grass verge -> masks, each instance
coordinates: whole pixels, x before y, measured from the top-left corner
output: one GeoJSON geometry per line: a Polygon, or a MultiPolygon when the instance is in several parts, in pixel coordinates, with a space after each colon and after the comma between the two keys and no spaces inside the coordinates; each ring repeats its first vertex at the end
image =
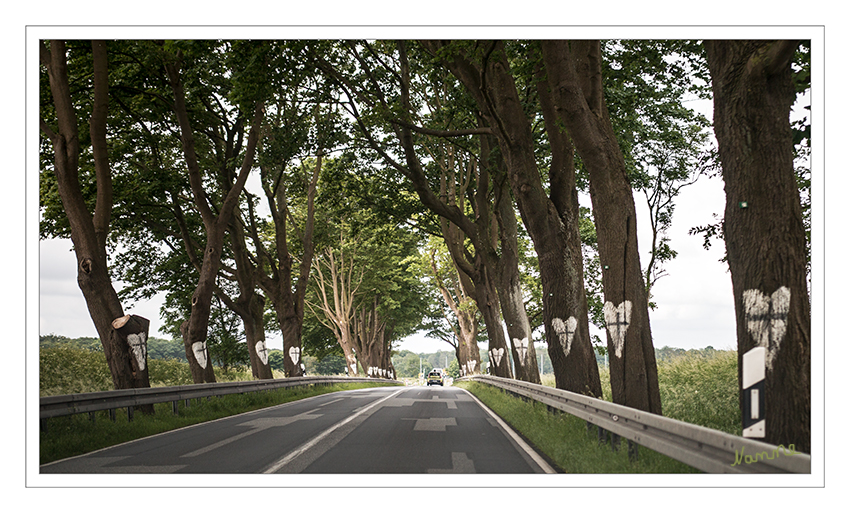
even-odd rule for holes
{"type": "Polygon", "coordinates": [[[53,418],[47,422],[47,431],[40,431],[40,465],[160,433],[237,414],[333,392],[380,386],[394,386],[393,384],[371,383],[339,384],[292,388],[223,396],[191,402],[188,408],[180,401],[178,415],[172,414],[171,403],[156,404],[154,415],[134,414],[134,421],[129,421],[125,410],[117,412],[115,422],[110,420],[107,412],[98,412],[93,423],[87,415],[82,414],[53,418]]]}
{"type": "Polygon", "coordinates": [[[588,433],[585,421],[568,414],[550,413],[542,403],[524,401],[497,388],[481,383],[465,381],[454,385],[466,389],[478,398],[566,473],[608,474],[619,473],[697,473],[696,469],[654,451],[640,447],[637,461],[629,461],[626,441],[622,440],[618,451],[613,451],[610,445],[599,445],[595,429],[588,433]]]}

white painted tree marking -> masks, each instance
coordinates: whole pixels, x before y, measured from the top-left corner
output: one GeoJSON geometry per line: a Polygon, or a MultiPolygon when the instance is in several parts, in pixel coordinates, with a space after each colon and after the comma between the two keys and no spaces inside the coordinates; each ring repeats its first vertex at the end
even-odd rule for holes
{"type": "Polygon", "coordinates": [[[256,352],[258,356],[264,365],[268,365],[268,350],[266,346],[265,340],[261,340],[255,345],[256,352]]]}
{"type": "Polygon", "coordinates": [[[630,324],[630,320],[632,304],[628,299],[616,307],[615,308],[612,302],[606,302],[603,308],[603,312],[606,325],[614,346],[616,357],[622,358],[622,353],[627,330],[630,324]]]}
{"type": "Polygon", "coordinates": [[[490,350],[490,354],[491,360],[495,360],[495,363],[497,367],[500,365],[500,362],[504,354],[504,350],[503,348],[499,348],[497,349],[492,349],[490,350]]]}
{"type": "Polygon", "coordinates": [[[466,365],[466,374],[472,374],[474,371],[475,367],[478,363],[477,360],[469,360],[466,365]]]}
{"type": "Polygon", "coordinates": [[[204,369],[206,368],[208,360],[207,353],[207,346],[205,341],[200,341],[192,343],[192,350],[195,358],[199,365],[204,369]]]}
{"type": "Polygon", "coordinates": [[[574,316],[570,316],[566,323],[561,318],[554,318],[552,321],[552,326],[559,339],[561,345],[564,351],[566,357],[569,355],[577,324],[577,320],[574,316]]]}
{"type": "Polygon", "coordinates": [[[352,362],[350,365],[352,375],[356,375],[357,373],[357,366],[356,362],[352,362]]]}
{"type": "Polygon", "coordinates": [[[140,371],[144,371],[146,364],[146,334],[143,332],[136,334],[129,334],[127,337],[128,344],[137,362],[140,371]]]}
{"type": "Polygon", "coordinates": [[[300,360],[301,350],[299,347],[292,346],[289,350],[288,355],[293,364],[293,365],[297,365],[300,360]]]}
{"type": "Polygon", "coordinates": [[[525,365],[529,341],[528,337],[523,338],[525,339],[520,340],[516,338],[513,339],[516,348],[519,355],[521,365],[525,365]]]}
{"type": "Polygon", "coordinates": [[[769,297],[757,289],[750,289],[743,293],[744,308],[748,330],[758,346],[767,348],[767,356],[765,362],[768,369],[772,370],[774,360],[786,333],[787,318],[790,307],[791,292],[789,288],[783,286],[778,289],[769,297]]]}

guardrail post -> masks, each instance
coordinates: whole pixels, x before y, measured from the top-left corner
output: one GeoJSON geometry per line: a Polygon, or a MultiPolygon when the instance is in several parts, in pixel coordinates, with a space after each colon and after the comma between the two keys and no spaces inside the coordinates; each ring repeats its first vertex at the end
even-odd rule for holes
{"type": "Polygon", "coordinates": [[[132,422],[134,417],[134,408],[133,406],[129,406],[127,407],[128,421],[132,422]]]}
{"type": "Polygon", "coordinates": [[[612,432],[610,442],[611,440],[611,447],[613,452],[618,452],[619,447],[620,443],[620,435],[618,435],[612,432]]]}
{"type": "Polygon", "coordinates": [[[597,425],[597,435],[598,441],[600,445],[605,445],[607,442],[607,431],[601,427],[597,425]]]}
{"type": "Polygon", "coordinates": [[[630,462],[634,462],[638,460],[638,449],[639,445],[631,440],[627,440],[628,450],[628,455],[630,462]]]}
{"type": "Polygon", "coordinates": [[[176,400],[172,401],[172,411],[173,415],[177,416],[178,414],[178,402],[179,401],[176,400]]]}
{"type": "Polygon", "coordinates": [[[110,408],[109,411],[108,409],[110,418],[114,423],[116,420],[116,412],[114,408],[110,408]]]}
{"type": "Polygon", "coordinates": [[[92,423],[95,423],[96,419],[95,414],[96,416],[96,412],[89,412],[88,414],[89,418],[92,423]]]}
{"type": "Polygon", "coordinates": [[[43,432],[47,432],[47,428],[48,418],[41,418],[40,421],[40,431],[43,432]]]}

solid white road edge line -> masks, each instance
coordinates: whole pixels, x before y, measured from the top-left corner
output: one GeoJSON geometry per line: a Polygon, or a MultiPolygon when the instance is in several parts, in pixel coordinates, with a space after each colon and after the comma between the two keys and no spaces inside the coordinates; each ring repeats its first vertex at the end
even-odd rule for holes
{"type": "Polygon", "coordinates": [[[492,417],[513,440],[545,473],[552,474],[558,473],[533,449],[508,425],[473,394],[464,389],[461,389],[474,399],[479,406],[492,417]]]}
{"type": "Polygon", "coordinates": [[[366,407],[337,423],[282,458],[267,468],[262,473],[267,474],[274,473],[314,446],[333,432],[362,414],[370,410],[379,404],[394,397],[404,391],[406,387],[402,387],[397,392],[371,403],[366,407]]]}

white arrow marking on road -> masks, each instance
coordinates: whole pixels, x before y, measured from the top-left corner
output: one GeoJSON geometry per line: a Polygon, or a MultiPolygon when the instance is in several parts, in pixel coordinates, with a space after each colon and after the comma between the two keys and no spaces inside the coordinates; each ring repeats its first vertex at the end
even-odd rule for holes
{"type": "Polygon", "coordinates": [[[361,409],[345,419],[337,423],[287,455],[262,472],[266,474],[274,473],[282,468],[320,442],[325,438],[338,429],[353,420],[360,415],[367,411],[405,391],[406,389],[402,388],[392,394],[376,401],[361,409]]]}
{"type": "Polygon", "coordinates": [[[218,448],[269,428],[284,426],[300,420],[311,420],[322,416],[322,414],[313,414],[319,409],[315,409],[292,417],[268,417],[255,419],[238,425],[253,427],[253,429],[228,438],[197,450],[183,455],[180,457],[194,457],[218,448]]]}

